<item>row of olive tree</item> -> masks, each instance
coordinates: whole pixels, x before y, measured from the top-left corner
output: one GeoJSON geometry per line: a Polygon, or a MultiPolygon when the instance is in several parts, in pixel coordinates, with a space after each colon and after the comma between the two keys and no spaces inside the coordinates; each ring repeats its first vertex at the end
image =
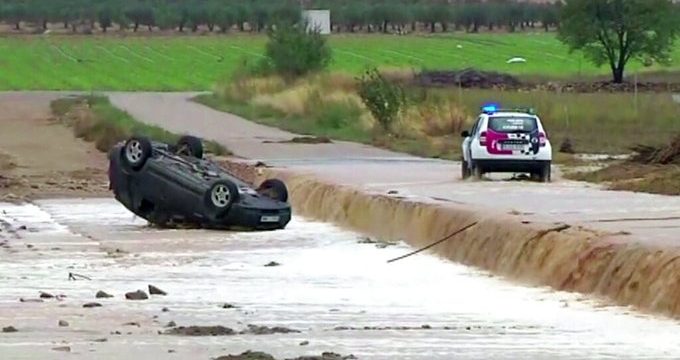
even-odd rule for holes
{"type": "Polygon", "coordinates": [[[14,25],[17,30],[27,23],[45,29],[60,22],[66,28],[71,27],[75,31],[78,26],[87,25],[92,29],[96,26],[105,31],[115,25],[125,29],[131,28],[135,31],[141,28],[185,31],[189,29],[196,32],[199,27],[225,32],[232,28],[251,31],[263,31],[273,23],[288,20],[293,22],[300,17],[301,6],[331,9],[333,31],[401,32],[408,31],[446,31],[452,28],[476,32],[483,28],[491,30],[502,28],[513,31],[519,28],[542,26],[547,30],[559,24],[559,5],[536,4],[523,2],[492,0],[483,2],[470,0],[464,1],[444,2],[437,0],[320,0],[301,3],[296,0],[63,0],[0,0],[0,21],[14,25]]]}
{"type": "Polygon", "coordinates": [[[542,27],[546,30],[558,26],[560,3],[552,4],[543,4],[509,1],[501,1],[446,3],[429,2],[409,3],[395,3],[387,2],[349,2],[342,4],[330,4],[333,25],[336,31],[354,32],[358,30],[389,32],[390,31],[415,31],[423,28],[429,32],[447,31],[453,26],[456,30],[464,29],[469,32],[477,32],[484,28],[491,30],[502,28],[512,32],[518,29],[542,27]]]}

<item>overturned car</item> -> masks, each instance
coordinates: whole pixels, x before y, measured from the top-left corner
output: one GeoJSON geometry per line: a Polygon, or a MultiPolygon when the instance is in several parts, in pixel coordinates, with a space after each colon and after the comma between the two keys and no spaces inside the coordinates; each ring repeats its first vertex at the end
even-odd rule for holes
{"type": "Polygon", "coordinates": [[[145,137],[135,136],[114,146],[109,153],[109,186],[118,201],[135,214],[158,226],[167,227],[182,224],[218,229],[270,230],[283,229],[291,219],[291,208],[288,202],[288,193],[285,184],[277,179],[267,179],[256,190],[229,173],[212,161],[203,158],[203,145],[201,139],[191,136],[184,136],[175,144],[155,142],[145,137]]]}

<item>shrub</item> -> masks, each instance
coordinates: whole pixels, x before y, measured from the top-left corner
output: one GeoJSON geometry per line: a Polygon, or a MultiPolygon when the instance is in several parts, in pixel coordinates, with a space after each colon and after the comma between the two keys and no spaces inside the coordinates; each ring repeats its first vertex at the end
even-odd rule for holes
{"type": "Polygon", "coordinates": [[[365,72],[358,80],[357,91],[363,102],[380,125],[384,131],[390,132],[393,124],[405,102],[404,90],[399,86],[388,81],[379,73],[377,69],[373,68],[365,72]]]}
{"type": "Polygon", "coordinates": [[[268,30],[268,41],[265,51],[266,56],[260,66],[261,70],[270,68],[278,74],[288,78],[294,78],[325,69],[331,61],[331,50],[325,39],[317,29],[307,29],[306,23],[291,24],[287,23],[282,23],[268,30]]]}

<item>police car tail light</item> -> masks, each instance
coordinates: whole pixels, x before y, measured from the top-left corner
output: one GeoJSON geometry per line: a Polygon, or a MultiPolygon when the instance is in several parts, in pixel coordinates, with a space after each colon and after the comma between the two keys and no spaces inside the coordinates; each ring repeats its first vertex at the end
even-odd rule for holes
{"type": "Polygon", "coordinates": [[[487,134],[485,131],[480,133],[480,139],[479,137],[480,145],[482,146],[486,146],[487,140],[487,134]]]}
{"type": "Polygon", "coordinates": [[[539,138],[540,146],[545,146],[547,142],[547,134],[541,132],[540,134],[539,132],[539,138]]]}

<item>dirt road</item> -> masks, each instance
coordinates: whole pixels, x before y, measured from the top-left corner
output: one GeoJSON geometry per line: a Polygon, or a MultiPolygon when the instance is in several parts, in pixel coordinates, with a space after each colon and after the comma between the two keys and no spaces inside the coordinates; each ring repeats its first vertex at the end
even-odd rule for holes
{"type": "Polygon", "coordinates": [[[70,129],[52,120],[49,104],[59,95],[48,93],[0,93],[0,200],[14,200],[26,197],[30,198],[65,195],[74,196],[85,196],[102,195],[107,192],[106,171],[106,156],[95,149],[92,145],[74,137],[70,129]]]}
{"type": "Polygon", "coordinates": [[[680,226],[680,197],[661,196],[621,192],[605,191],[597,187],[559,179],[550,185],[515,181],[465,182],[460,180],[459,163],[414,157],[387,151],[359,144],[341,142],[330,144],[290,144],[270,143],[265,140],[288,140],[297,135],[256,124],[233,115],[213,110],[189,100],[194,94],[139,93],[133,94],[115,93],[110,95],[113,103],[131,113],[139,120],[180,132],[186,132],[223,143],[238,155],[257,161],[310,173],[335,183],[351,185],[372,192],[384,194],[391,191],[414,200],[467,207],[517,216],[518,220],[539,223],[563,222],[617,233],[618,241],[635,242],[664,246],[678,246],[676,233],[680,226]]]}

